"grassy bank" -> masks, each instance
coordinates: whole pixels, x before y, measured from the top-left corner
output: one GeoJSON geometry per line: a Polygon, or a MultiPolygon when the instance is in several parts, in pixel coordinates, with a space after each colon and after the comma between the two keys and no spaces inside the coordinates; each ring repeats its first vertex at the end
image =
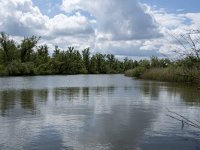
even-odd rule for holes
{"type": "Polygon", "coordinates": [[[150,79],[163,81],[178,82],[189,82],[193,83],[198,82],[197,78],[193,78],[199,75],[200,73],[199,71],[195,70],[190,70],[190,74],[192,75],[186,75],[184,69],[182,68],[169,67],[167,68],[153,68],[146,71],[141,75],[141,78],[146,79],[150,79]]]}
{"type": "Polygon", "coordinates": [[[160,59],[153,57],[148,61],[145,62],[146,65],[144,65],[144,62],[139,63],[138,66],[133,69],[130,69],[125,72],[125,75],[130,77],[134,77],[144,79],[162,81],[174,82],[191,83],[200,86],[200,59],[196,57],[192,56],[191,56],[173,62],[165,61],[167,60],[160,59]]]}
{"type": "Polygon", "coordinates": [[[160,81],[175,82],[179,82],[183,83],[183,82],[187,83],[191,83],[199,86],[200,84],[199,75],[200,77],[200,72],[199,70],[191,69],[189,71],[184,68],[180,67],[170,66],[171,67],[161,68],[152,68],[146,69],[142,68],[138,68],[127,70],[125,73],[126,76],[139,78],[142,79],[155,80],[160,81]]]}

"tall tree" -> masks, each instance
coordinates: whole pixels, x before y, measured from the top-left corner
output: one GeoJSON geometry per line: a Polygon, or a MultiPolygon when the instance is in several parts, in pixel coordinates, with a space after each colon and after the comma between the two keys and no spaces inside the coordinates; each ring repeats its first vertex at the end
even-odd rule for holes
{"type": "Polygon", "coordinates": [[[83,60],[85,67],[88,73],[89,71],[90,73],[90,53],[89,48],[87,48],[83,50],[82,53],[83,60]]]}
{"type": "Polygon", "coordinates": [[[36,55],[35,62],[37,65],[38,67],[39,64],[43,64],[48,62],[49,58],[48,47],[45,43],[45,45],[39,46],[37,49],[37,51],[35,57],[36,55]]]}
{"type": "Polygon", "coordinates": [[[90,73],[94,74],[98,73],[97,68],[97,60],[94,54],[91,58],[90,65],[90,73]]]}
{"type": "Polygon", "coordinates": [[[106,73],[107,72],[106,68],[107,70],[106,65],[106,60],[105,59],[106,55],[99,53],[98,53],[94,56],[96,57],[97,65],[97,69],[98,73],[106,73]]]}
{"type": "Polygon", "coordinates": [[[18,55],[17,51],[17,47],[14,41],[14,40],[9,39],[9,36],[7,35],[3,32],[1,32],[0,41],[0,50],[1,48],[0,52],[3,60],[3,63],[7,64],[8,63],[16,59],[17,59],[18,55]]]}
{"type": "Polygon", "coordinates": [[[31,58],[34,51],[33,48],[36,47],[37,44],[40,38],[41,37],[31,36],[33,37],[24,38],[21,43],[20,46],[21,60],[22,62],[26,62],[31,61],[31,58]]]}

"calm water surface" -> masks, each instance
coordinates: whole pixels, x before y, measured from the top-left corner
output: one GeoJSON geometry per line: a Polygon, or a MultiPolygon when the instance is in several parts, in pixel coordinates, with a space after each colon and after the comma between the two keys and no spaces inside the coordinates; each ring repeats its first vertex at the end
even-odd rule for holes
{"type": "Polygon", "coordinates": [[[25,77],[8,77],[0,78],[0,150],[130,150],[196,150],[200,149],[200,130],[186,125],[182,128],[180,122],[167,116],[169,110],[174,111],[194,121],[200,121],[200,91],[190,87],[160,82],[137,80],[119,75],[76,75],[74,76],[47,76],[25,77]]]}

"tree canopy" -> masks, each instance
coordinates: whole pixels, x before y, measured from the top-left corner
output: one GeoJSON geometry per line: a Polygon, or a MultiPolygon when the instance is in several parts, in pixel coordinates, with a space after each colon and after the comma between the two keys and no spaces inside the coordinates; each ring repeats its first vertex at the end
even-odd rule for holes
{"type": "Polygon", "coordinates": [[[122,73],[126,70],[136,67],[138,63],[137,62],[127,58],[123,61],[119,61],[113,54],[104,54],[98,53],[91,55],[90,48],[86,48],[82,50],[78,50],[73,47],[69,47],[65,50],[61,50],[58,46],[55,46],[53,53],[50,57],[49,52],[49,48],[46,44],[42,45],[38,45],[38,41],[40,40],[40,37],[33,36],[29,37],[24,37],[24,39],[18,44],[6,34],[3,31],[0,35],[0,75],[37,75],[60,74],[97,74],[118,73],[122,73]]]}

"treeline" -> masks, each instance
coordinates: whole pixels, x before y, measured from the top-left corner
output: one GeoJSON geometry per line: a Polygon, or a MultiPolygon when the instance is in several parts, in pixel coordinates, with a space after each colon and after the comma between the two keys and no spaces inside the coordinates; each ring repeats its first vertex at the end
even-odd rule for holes
{"type": "Polygon", "coordinates": [[[3,32],[1,32],[0,37],[0,76],[9,76],[32,75],[45,75],[68,74],[106,74],[125,73],[125,75],[139,78],[156,80],[178,82],[185,82],[196,83],[200,84],[200,51],[194,40],[192,45],[194,46],[190,47],[191,52],[185,51],[184,56],[172,61],[172,60],[166,58],[160,59],[156,57],[151,57],[149,61],[147,59],[138,61],[126,58],[122,61],[120,61],[112,54],[105,54],[97,53],[92,55],[89,48],[81,50],[77,50],[73,47],[69,47],[65,50],[61,50],[58,46],[55,46],[53,53],[50,57],[49,53],[49,49],[46,44],[42,45],[38,45],[39,37],[34,36],[26,37],[19,43],[16,42],[3,32]]]}
{"type": "Polygon", "coordinates": [[[1,32],[0,37],[0,75],[18,76],[19,75],[39,75],[62,74],[103,74],[120,73],[124,73],[125,70],[132,69],[138,66],[139,62],[129,59],[125,58],[124,61],[120,61],[112,54],[104,54],[98,53],[91,55],[89,48],[87,48],[81,51],[77,50],[73,47],[68,47],[68,49],[64,50],[59,49],[56,45],[51,57],[49,54],[49,49],[47,45],[38,45],[38,41],[40,40],[40,37],[33,36],[24,38],[19,44],[12,39],[6,34],[3,32],[1,32]]]}

